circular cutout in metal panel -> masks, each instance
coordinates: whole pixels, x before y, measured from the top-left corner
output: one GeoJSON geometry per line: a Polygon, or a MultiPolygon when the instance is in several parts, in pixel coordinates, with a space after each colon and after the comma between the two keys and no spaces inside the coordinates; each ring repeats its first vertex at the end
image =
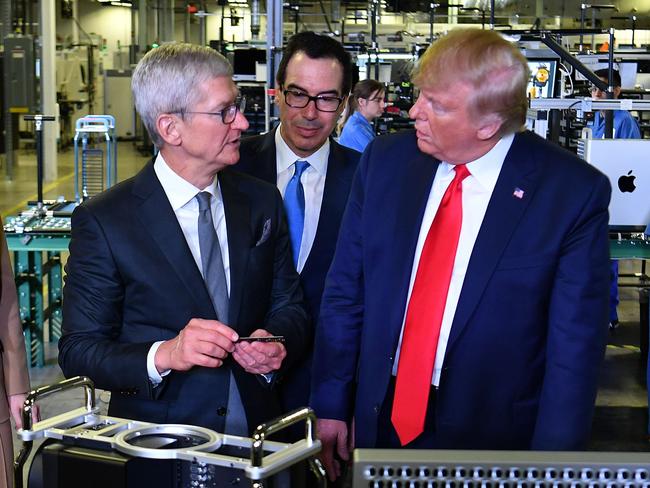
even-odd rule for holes
{"type": "Polygon", "coordinates": [[[189,451],[210,452],[220,448],[223,442],[223,435],[206,428],[196,426],[176,424],[160,424],[126,430],[121,432],[114,437],[113,446],[119,452],[136,457],[155,459],[177,459],[179,453],[189,451]]]}

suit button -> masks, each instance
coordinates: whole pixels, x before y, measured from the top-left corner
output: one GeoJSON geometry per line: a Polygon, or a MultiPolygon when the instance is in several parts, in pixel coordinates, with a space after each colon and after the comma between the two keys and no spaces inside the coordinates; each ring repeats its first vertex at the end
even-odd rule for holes
{"type": "Polygon", "coordinates": [[[217,410],[217,415],[220,416],[225,416],[227,412],[227,409],[224,407],[219,407],[217,410]]]}
{"type": "Polygon", "coordinates": [[[380,409],[379,405],[375,405],[373,408],[374,413],[377,414],[379,413],[380,409]]]}
{"type": "Polygon", "coordinates": [[[392,355],[388,357],[389,361],[392,361],[390,362],[394,361],[394,357],[392,355]]]}

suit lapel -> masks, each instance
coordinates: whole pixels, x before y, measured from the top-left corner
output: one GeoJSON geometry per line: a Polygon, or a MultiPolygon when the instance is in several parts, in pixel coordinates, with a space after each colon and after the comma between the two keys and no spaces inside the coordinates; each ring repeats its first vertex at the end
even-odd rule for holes
{"type": "Polygon", "coordinates": [[[526,148],[523,135],[516,135],[512,145],[506,157],[491,198],[471,255],[448,342],[447,351],[451,350],[455,341],[459,338],[480,300],[484,290],[525,211],[533,197],[538,183],[537,165],[530,155],[530,147],[526,148]],[[524,191],[523,197],[519,198],[514,195],[516,188],[524,191]]]}
{"type": "Polygon", "coordinates": [[[210,297],[200,272],[195,262],[176,217],[164,191],[153,170],[153,160],[136,176],[133,193],[141,200],[141,204],[136,208],[136,214],[144,230],[148,232],[167,260],[170,267],[178,276],[185,286],[186,291],[194,300],[205,318],[213,318],[215,314],[210,297]]]}
{"type": "Polygon", "coordinates": [[[219,174],[220,187],[223,198],[228,237],[228,245],[230,269],[230,292],[229,315],[230,326],[237,331],[238,318],[242,300],[243,285],[245,279],[252,239],[250,205],[247,197],[238,190],[235,173],[223,172],[219,174]]]}

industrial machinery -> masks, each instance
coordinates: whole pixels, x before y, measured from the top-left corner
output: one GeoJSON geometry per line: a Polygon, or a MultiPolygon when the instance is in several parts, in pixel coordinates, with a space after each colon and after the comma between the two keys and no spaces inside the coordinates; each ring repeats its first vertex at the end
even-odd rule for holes
{"type": "Polygon", "coordinates": [[[272,476],[303,460],[307,460],[324,487],[323,467],[312,457],[320,451],[321,443],[316,438],[314,413],[309,409],[305,408],[256,427],[252,439],[219,433],[206,428],[188,425],[150,423],[101,415],[95,401],[94,385],[89,378],[75,377],[56,384],[39,388],[28,395],[23,408],[23,428],[17,434],[25,442],[15,464],[15,486],[19,488],[23,486],[23,472],[35,439],[49,439],[39,449],[39,454],[29,466],[28,487],[69,488],[92,486],[118,488],[150,486],[165,488],[244,486],[263,488],[272,476]],[[73,410],[32,424],[32,410],[36,402],[45,397],[75,388],[83,388],[85,404],[73,410]],[[292,444],[268,441],[269,436],[301,421],[306,421],[305,438],[292,444]]]}
{"type": "Polygon", "coordinates": [[[425,488],[442,487],[480,487],[493,488],[510,487],[514,488],[533,487],[582,487],[586,488],[609,487],[650,487],[650,461],[646,453],[560,452],[440,450],[401,450],[391,449],[381,450],[359,449],[354,452],[353,486],[374,488],[411,487],[425,488]]]}

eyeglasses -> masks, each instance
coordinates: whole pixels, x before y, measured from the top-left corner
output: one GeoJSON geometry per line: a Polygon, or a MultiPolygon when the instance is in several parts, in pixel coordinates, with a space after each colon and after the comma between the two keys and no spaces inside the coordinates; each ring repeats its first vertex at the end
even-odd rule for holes
{"type": "Polygon", "coordinates": [[[219,112],[187,111],[183,110],[172,113],[180,113],[182,116],[186,114],[198,114],[214,116],[221,116],[222,123],[228,125],[234,122],[235,119],[238,112],[242,113],[245,111],[246,103],[246,97],[241,97],[232,104],[225,107],[219,112]]]}
{"type": "Polygon", "coordinates": [[[287,105],[293,108],[305,108],[313,100],[317,109],[318,110],[324,112],[335,112],[339,107],[344,98],[323,95],[311,96],[302,92],[291,90],[284,90],[283,93],[287,105]]]}

